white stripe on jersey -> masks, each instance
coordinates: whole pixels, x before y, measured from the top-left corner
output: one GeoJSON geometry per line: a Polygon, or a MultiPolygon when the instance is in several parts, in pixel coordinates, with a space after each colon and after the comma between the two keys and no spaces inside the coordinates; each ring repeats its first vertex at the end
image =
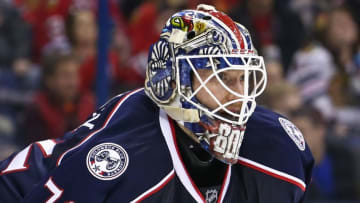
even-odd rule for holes
{"type": "Polygon", "coordinates": [[[240,157],[239,155],[238,159],[240,162],[244,162],[249,165],[251,165],[249,167],[257,169],[255,168],[257,168],[261,170],[263,172],[276,178],[278,178],[293,184],[300,187],[304,192],[306,188],[306,184],[300,179],[296,177],[280,171],[269,167],[251,160],[243,157],[240,157]]]}
{"type": "Polygon", "coordinates": [[[203,197],[198,192],[193,185],[191,180],[188,175],[182,163],[181,159],[178,155],[177,151],[173,137],[171,127],[168,118],[167,114],[162,110],[160,110],[160,124],[163,135],[165,139],[170,152],[173,164],[174,167],[177,175],[182,183],[186,189],[197,202],[204,203],[203,197]]]}
{"type": "Polygon", "coordinates": [[[104,129],[105,129],[108,124],[113,116],[124,102],[125,102],[127,98],[136,93],[143,90],[143,88],[142,88],[135,90],[129,93],[117,103],[115,108],[113,109],[111,114],[108,117],[104,125],[99,129],[95,131],[90,134],[78,144],[75,146],[69,149],[62,154],[59,158],[57,162],[57,166],[59,166],[60,165],[62,160],[67,153],[77,148],[83,144],[87,141],[92,137],[103,130],[104,129]]]}
{"type": "Polygon", "coordinates": [[[161,181],[149,189],[133,200],[129,203],[135,203],[140,202],[145,199],[142,199],[147,197],[145,196],[152,195],[155,191],[156,193],[156,190],[160,189],[164,186],[166,186],[162,184],[166,184],[175,174],[175,173],[174,169],[172,169],[169,174],[164,177],[161,181]]]}

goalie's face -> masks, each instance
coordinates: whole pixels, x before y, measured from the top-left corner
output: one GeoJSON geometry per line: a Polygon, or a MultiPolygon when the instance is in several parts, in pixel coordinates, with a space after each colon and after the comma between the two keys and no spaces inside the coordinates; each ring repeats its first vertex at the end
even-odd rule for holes
{"type": "Polygon", "coordinates": [[[178,83],[179,93],[186,102],[188,102],[200,111],[200,116],[208,116],[212,119],[217,119],[235,125],[244,125],[247,121],[254,110],[256,105],[255,98],[264,90],[266,82],[266,75],[262,57],[254,55],[239,55],[241,54],[227,55],[209,55],[181,56],[177,57],[177,63],[179,78],[178,83]],[[186,80],[188,79],[191,74],[191,81],[186,80]]]}
{"type": "MultiPolygon", "coordinates": [[[[206,87],[208,88],[209,92],[205,88],[201,87],[201,82],[197,77],[193,76],[193,89],[195,90],[199,89],[198,94],[197,92],[196,97],[202,105],[206,106],[209,110],[214,110],[224,105],[231,104],[225,107],[231,112],[235,113],[239,113],[241,109],[242,105],[242,101],[236,101],[240,98],[225,89],[221,82],[231,89],[233,91],[243,96],[244,90],[244,70],[232,70],[224,71],[218,74],[219,77],[212,77],[214,71],[210,70],[202,69],[204,70],[198,70],[198,74],[202,82],[208,80],[206,87]],[[213,94],[214,98],[208,93],[210,92],[213,94]],[[234,103],[231,102],[235,101],[234,103]]],[[[233,116],[230,115],[224,111],[220,110],[219,114],[232,120],[233,116]]]]}
{"type": "Polygon", "coordinates": [[[266,82],[266,74],[262,57],[252,54],[219,54],[215,55],[199,55],[177,56],[178,85],[178,93],[181,97],[182,104],[186,106],[190,104],[193,109],[197,109],[201,119],[196,123],[203,129],[196,128],[189,125],[184,125],[197,136],[204,149],[208,151],[221,161],[232,164],[236,163],[239,151],[244,135],[246,122],[254,111],[256,106],[255,98],[264,90],[266,82]],[[190,82],[188,78],[192,78],[190,82]]]}
{"type": "Polygon", "coordinates": [[[251,78],[254,74],[250,67],[244,68],[239,65],[220,69],[214,67],[210,68],[200,68],[192,71],[192,88],[193,94],[199,104],[195,104],[199,109],[203,108],[206,115],[209,116],[208,119],[202,119],[199,123],[205,130],[205,134],[198,134],[200,137],[203,136],[208,144],[205,148],[218,159],[226,163],[234,164],[237,160],[237,156],[243,139],[245,118],[250,116],[252,111],[251,106],[255,107],[255,101],[251,98],[253,87],[251,84],[251,78]]]}

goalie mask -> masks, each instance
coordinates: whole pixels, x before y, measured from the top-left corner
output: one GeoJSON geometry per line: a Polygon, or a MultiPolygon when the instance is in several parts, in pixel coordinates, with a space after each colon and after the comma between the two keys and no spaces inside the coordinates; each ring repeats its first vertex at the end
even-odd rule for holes
{"type": "Polygon", "coordinates": [[[150,47],[145,88],[147,94],[154,101],[192,137],[206,150],[221,161],[231,164],[236,162],[244,134],[246,123],[256,107],[255,98],[262,93],[266,85],[266,73],[263,58],[258,55],[252,44],[250,36],[245,27],[231,20],[228,16],[211,6],[199,5],[197,10],[185,10],[177,13],[170,17],[163,30],[158,41],[150,47]],[[230,100],[221,100],[218,90],[230,100]],[[215,83],[218,89],[211,87],[215,83]],[[202,102],[200,98],[202,93],[202,102]],[[229,75],[230,79],[226,79],[229,75]]]}

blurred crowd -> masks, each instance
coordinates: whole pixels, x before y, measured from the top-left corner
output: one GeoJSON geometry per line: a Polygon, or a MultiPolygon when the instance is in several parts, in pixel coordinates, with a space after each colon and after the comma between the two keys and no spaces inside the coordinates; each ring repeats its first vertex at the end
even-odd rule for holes
{"type": "MultiPolygon", "coordinates": [[[[111,29],[111,41],[108,56],[108,71],[110,87],[110,97],[130,89],[143,86],[149,46],[158,39],[162,27],[171,14],[180,9],[193,8],[200,3],[212,4],[249,29],[254,43],[260,55],[264,56],[268,74],[268,88],[257,102],[284,115],[294,122],[303,133],[315,158],[315,167],[308,202],[360,202],[360,25],[360,1],[356,0],[184,0],[108,0],[111,29]]],[[[0,160],[31,142],[59,137],[81,124],[99,104],[95,95],[98,51],[98,0],[0,0],[0,160]]]]}

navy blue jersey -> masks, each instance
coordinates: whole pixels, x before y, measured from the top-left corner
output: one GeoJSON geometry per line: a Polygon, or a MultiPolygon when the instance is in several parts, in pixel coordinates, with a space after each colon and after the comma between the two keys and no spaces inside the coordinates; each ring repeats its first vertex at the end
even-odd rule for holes
{"type": "Polygon", "coordinates": [[[248,121],[237,164],[228,166],[219,192],[211,193],[204,195],[195,184],[184,165],[175,136],[174,122],[168,117],[166,113],[148,98],[141,88],[115,97],[99,109],[83,124],[60,139],[41,141],[34,143],[0,163],[0,202],[87,202],[170,202],[179,203],[188,202],[272,202],[302,202],[308,185],[310,181],[313,158],[299,130],[289,121],[281,116],[259,106],[248,121]]]}

